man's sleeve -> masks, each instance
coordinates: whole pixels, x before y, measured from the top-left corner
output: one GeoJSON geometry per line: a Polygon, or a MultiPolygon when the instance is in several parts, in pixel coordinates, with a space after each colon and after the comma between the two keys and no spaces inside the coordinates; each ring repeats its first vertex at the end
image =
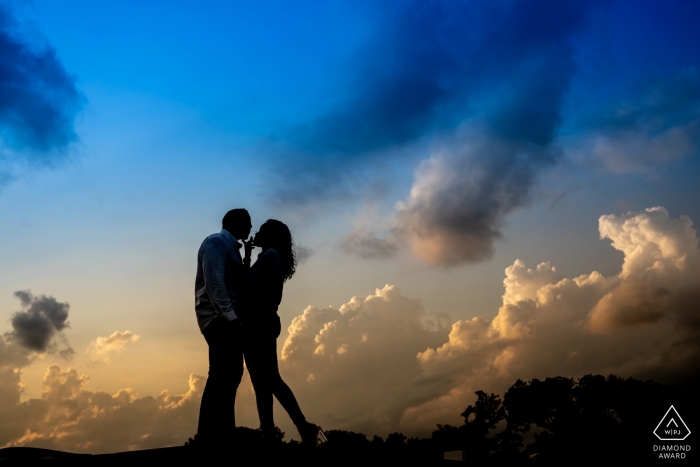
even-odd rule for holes
{"type": "Polygon", "coordinates": [[[228,294],[225,282],[225,270],[227,249],[225,242],[221,239],[213,238],[208,240],[203,250],[202,265],[205,285],[207,293],[214,307],[219,311],[230,321],[238,318],[235,312],[228,294]]]}

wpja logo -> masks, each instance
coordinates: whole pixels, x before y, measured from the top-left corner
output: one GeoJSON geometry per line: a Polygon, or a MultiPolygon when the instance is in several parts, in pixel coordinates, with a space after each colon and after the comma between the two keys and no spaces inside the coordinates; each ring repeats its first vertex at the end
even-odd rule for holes
{"type": "MultiPolygon", "coordinates": [[[[672,405],[654,430],[654,433],[660,441],[683,441],[689,436],[690,431],[676,410],[672,405]]],[[[654,445],[654,451],[659,453],[659,458],[678,459],[684,459],[686,456],[686,452],[690,451],[691,445],[669,444],[663,445],[654,445]]]]}

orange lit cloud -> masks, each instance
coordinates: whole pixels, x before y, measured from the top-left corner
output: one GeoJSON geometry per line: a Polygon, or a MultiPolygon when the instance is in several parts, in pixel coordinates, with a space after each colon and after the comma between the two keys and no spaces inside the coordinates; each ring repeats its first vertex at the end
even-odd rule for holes
{"type": "Polygon", "coordinates": [[[478,318],[454,323],[447,342],[440,347],[428,349],[418,355],[425,377],[435,382],[436,397],[427,403],[407,409],[403,421],[408,427],[439,421],[435,414],[455,413],[466,405],[474,390],[502,391],[517,378],[527,379],[559,375],[578,376],[588,373],[614,374],[677,383],[697,377],[696,360],[700,351],[700,314],[697,305],[700,294],[700,255],[696,233],[687,217],[671,218],[665,209],[659,207],[619,216],[603,216],[600,220],[601,237],[612,239],[612,246],[626,254],[622,270],[618,276],[606,277],[595,271],[572,279],[558,277],[549,263],[542,263],[535,270],[527,269],[521,260],[506,269],[505,291],[498,315],[490,322],[478,318]]]}
{"type": "MultiPolygon", "coordinates": [[[[409,435],[428,435],[438,423],[460,423],[459,414],[473,401],[475,390],[503,393],[515,380],[558,376],[578,377],[592,372],[681,384],[698,376],[697,360],[700,355],[700,253],[696,231],[687,217],[674,218],[658,206],[636,213],[600,217],[600,234],[626,255],[619,275],[607,277],[595,271],[572,278],[561,277],[550,263],[542,263],[532,270],[520,259],[505,269],[503,303],[493,320],[480,317],[452,322],[448,316],[429,313],[420,300],[405,296],[396,286],[387,285],[366,297],[354,297],[339,308],[309,306],[293,320],[281,351],[280,372],[296,395],[308,419],[329,429],[344,429],[385,436],[397,430],[409,435]]],[[[46,372],[42,397],[20,403],[20,369],[29,363],[29,354],[9,335],[0,338],[0,445],[25,444],[78,451],[100,452],[181,444],[194,432],[205,377],[190,375],[190,389],[184,394],[140,397],[128,387],[112,395],[85,389],[88,378],[52,365],[46,372]]],[[[254,401],[247,381],[236,406],[251,420],[254,401]]],[[[126,342],[134,337],[124,333],[112,341],[126,342]]]]}
{"type": "Polygon", "coordinates": [[[78,452],[109,452],[160,447],[171,445],[181,445],[188,437],[193,435],[205,380],[202,376],[190,375],[188,392],[178,395],[171,395],[165,390],[155,397],[148,396],[139,398],[133,389],[125,388],[112,395],[104,392],[90,392],[83,387],[90,381],[87,376],[78,374],[75,369],[64,370],[55,365],[48,368],[43,381],[44,389],[41,397],[18,404],[9,405],[3,398],[3,407],[10,410],[11,418],[4,417],[0,430],[0,445],[25,445],[78,452]]]}
{"type": "Polygon", "coordinates": [[[86,352],[89,354],[91,361],[96,362],[110,363],[109,353],[114,352],[122,352],[127,344],[138,340],[140,336],[132,333],[132,332],[128,330],[123,332],[116,331],[107,337],[98,337],[90,343],[86,352]]]}
{"type": "Polygon", "coordinates": [[[671,218],[666,210],[658,207],[619,216],[603,216],[600,220],[600,234],[626,255],[620,275],[607,277],[595,271],[573,278],[561,277],[549,262],[530,269],[519,259],[506,269],[502,307],[492,321],[478,317],[453,323],[446,340],[435,346],[424,342],[446,335],[443,327],[422,327],[427,315],[419,301],[403,296],[396,287],[387,286],[366,298],[356,297],[338,309],[309,307],[293,321],[283,352],[282,375],[292,375],[301,399],[307,400],[316,421],[332,426],[384,434],[397,430],[417,434],[427,434],[439,423],[459,423],[458,415],[473,399],[476,389],[501,392],[516,380],[559,375],[580,376],[589,373],[615,374],[678,383],[695,376],[696,360],[700,351],[700,318],[696,304],[700,302],[700,255],[696,233],[687,217],[671,218]]]}

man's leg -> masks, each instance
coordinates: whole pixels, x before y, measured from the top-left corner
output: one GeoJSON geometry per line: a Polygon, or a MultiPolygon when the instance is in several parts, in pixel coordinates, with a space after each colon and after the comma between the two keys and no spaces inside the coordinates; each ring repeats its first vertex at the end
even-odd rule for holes
{"type": "Polygon", "coordinates": [[[198,431],[198,438],[205,444],[215,444],[222,447],[229,445],[235,434],[235,414],[234,409],[236,393],[243,373],[243,360],[239,326],[231,323],[222,316],[209,323],[204,332],[204,336],[209,346],[209,372],[201,402],[198,431]]]}

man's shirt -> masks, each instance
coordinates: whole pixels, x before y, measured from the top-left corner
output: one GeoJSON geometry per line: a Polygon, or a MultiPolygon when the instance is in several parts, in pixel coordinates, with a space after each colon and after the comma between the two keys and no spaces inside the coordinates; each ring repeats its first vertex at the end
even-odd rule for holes
{"type": "Polygon", "coordinates": [[[198,253],[197,271],[195,283],[195,309],[199,326],[202,332],[212,320],[219,316],[225,316],[230,322],[238,318],[235,309],[244,270],[237,240],[231,233],[223,229],[218,233],[212,234],[203,241],[198,253]]]}

